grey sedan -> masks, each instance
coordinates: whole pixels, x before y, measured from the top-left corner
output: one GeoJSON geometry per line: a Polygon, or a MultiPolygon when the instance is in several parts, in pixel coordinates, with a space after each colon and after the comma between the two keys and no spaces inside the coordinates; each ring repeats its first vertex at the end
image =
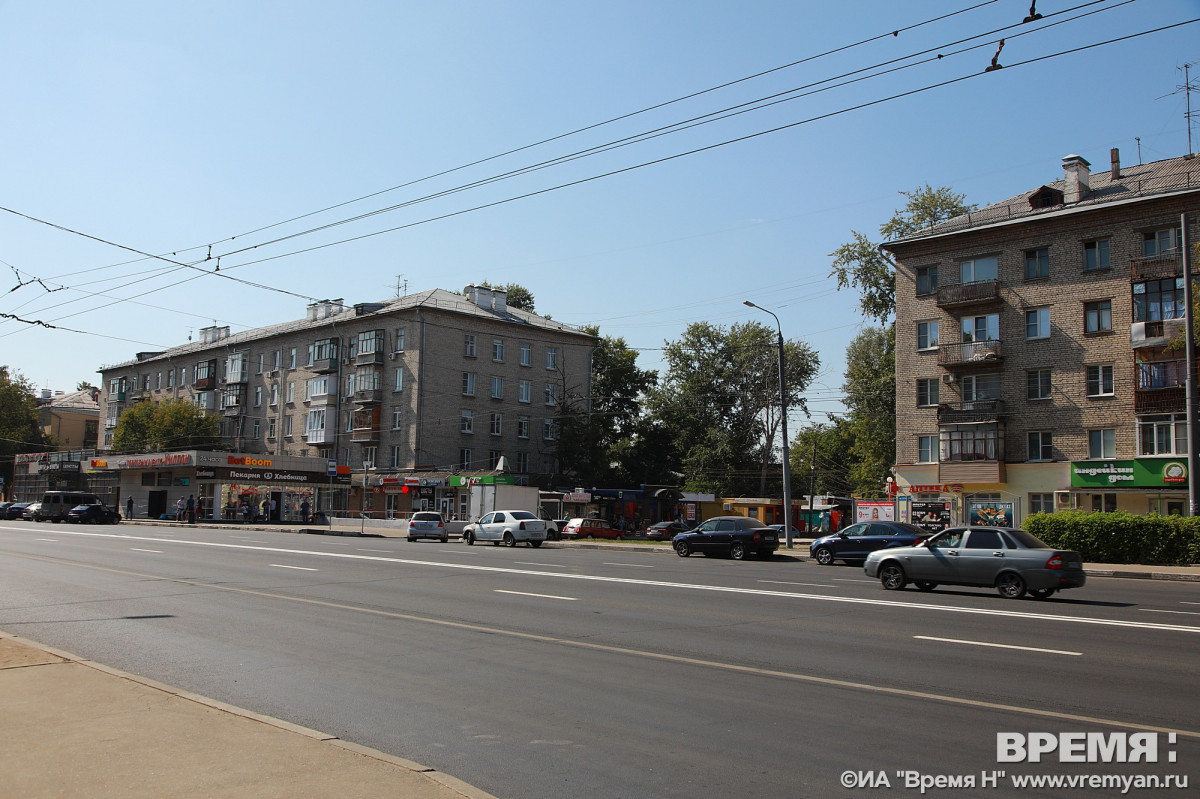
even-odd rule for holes
{"type": "Polygon", "coordinates": [[[1082,587],[1087,582],[1079,552],[1053,549],[1034,536],[1022,530],[985,527],[954,527],[942,531],[917,545],[885,549],[871,553],[865,561],[864,570],[869,577],[878,578],[886,590],[901,590],[911,581],[922,591],[931,591],[939,585],[960,585],[996,588],[1003,598],[1020,598],[1027,593],[1041,600],[1062,589],[1082,587]]]}

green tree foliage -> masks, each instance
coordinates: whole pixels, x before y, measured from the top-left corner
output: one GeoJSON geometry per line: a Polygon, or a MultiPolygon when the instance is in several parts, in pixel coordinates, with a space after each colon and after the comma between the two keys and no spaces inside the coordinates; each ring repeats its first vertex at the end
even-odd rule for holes
{"type": "Polygon", "coordinates": [[[8,366],[0,366],[0,472],[5,478],[6,485],[9,491],[13,485],[14,455],[41,451],[46,448],[46,443],[39,425],[35,387],[18,373],[10,373],[8,366]]]}
{"type": "Polygon", "coordinates": [[[833,418],[829,422],[812,425],[801,430],[791,448],[792,456],[792,475],[800,493],[794,496],[807,496],[811,486],[813,495],[849,496],[855,490],[850,478],[852,464],[851,454],[854,444],[854,437],[849,420],[842,418],[833,418]]]}
{"type": "Polygon", "coordinates": [[[220,420],[214,416],[205,416],[202,411],[193,404],[184,400],[168,400],[161,402],[138,402],[123,412],[114,431],[112,448],[119,452],[146,452],[191,449],[212,449],[220,444],[220,420]]]}
{"type": "Polygon", "coordinates": [[[498,284],[494,285],[486,281],[476,284],[485,288],[503,290],[507,292],[506,302],[508,306],[531,313],[535,313],[535,299],[533,293],[527,288],[520,284],[513,282],[502,285],[498,284]]]}
{"type": "MultiPolygon", "coordinates": [[[[775,473],[774,451],[780,440],[780,422],[777,333],[757,322],[723,327],[702,322],[690,324],[679,341],[668,342],[664,350],[668,371],[648,403],[655,417],[669,432],[664,445],[672,447],[674,461],[679,463],[685,490],[709,492],[727,496],[763,495],[781,492],[775,473]]],[[[803,395],[819,367],[819,357],[805,342],[785,342],[785,362],[789,409],[806,411],[803,395]]]]}
{"type": "MultiPolygon", "coordinates": [[[[842,245],[829,255],[834,258],[831,275],[837,278],[839,290],[850,287],[858,289],[860,293],[860,308],[866,316],[883,324],[895,313],[895,280],[891,261],[879,250],[879,245],[858,231],[852,231],[852,241],[842,245]]],[[[911,192],[901,192],[908,202],[879,228],[884,241],[897,239],[917,232],[934,224],[974,210],[978,206],[965,204],[965,195],[957,194],[947,187],[933,188],[927,184],[911,192]]]]}
{"type": "Polygon", "coordinates": [[[895,415],[896,387],[894,327],[864,329],[848,346],[846,354],[846,374],[843,389],[846,393],[845,404],[848,410],[848,426],[852,438],[848,478],[853,492],[869,496],[882,494],[885,482],[895,458],[896,436],[895,415]]]}

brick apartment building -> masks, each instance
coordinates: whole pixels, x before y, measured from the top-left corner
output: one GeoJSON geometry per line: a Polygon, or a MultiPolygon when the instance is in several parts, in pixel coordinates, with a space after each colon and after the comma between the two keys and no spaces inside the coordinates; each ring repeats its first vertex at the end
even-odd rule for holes
{"type": "MultiPolygon", "coordinates": [[[[307,471],[301,458],[312,459],[312,472],[324,472],[330,460],[351,474],[350,487],[340,498],[319,498],[283,487],[257,486],[257,496],[279,496],[284,504],[312,498],[312,507],[405,511],[426,506],[454,514],[466,498],[456,474],[495,470],[504,456],[508,474],[531,485],[545,484],[556,471],[556,418],[564,399],[589,397],[592,338],[572,327],[508,306],[505,291],[471,286],[462,294],[436,289],[385,302],[344,306],[341,300],[312,303],[304,319],[232,334],[227,326],[202,329],[200,340],[102,368],[103,435],[99,455],[110,449],[119,414],[136,402],[180,398],[221,417],[224,446],[231,452],[262,456],[253,464],[268,471],[273,457],[299,473],[307,471]]],[[[167,485],[194,485],[209,508],[235,507],[247,489],[203,472],[181,481],[166,477],[167,485]]],[[[155,485],[153,476],[142,475],[144,485],[155,485]]]]}
{"type": "Polygon", "coordinates": [[[1189,241],[1200,241],[1200,161],[1190,156],[1125,167],[1114,148],[1109,169],[1093,173],[1084,157],[1063,158],[1064,178],[885,245],[896,260],[897,482],[902,499],[953,501],[956,521],[1019,524],[1028,513],[1070,508],[1186,514],[1187,510],[1187,450],[1183,354],[1166,348],[1169,339],[1182,336],[1184,305],[1183,260],[1180,247],[1182,213],[1189,213],[1189,241]]]}

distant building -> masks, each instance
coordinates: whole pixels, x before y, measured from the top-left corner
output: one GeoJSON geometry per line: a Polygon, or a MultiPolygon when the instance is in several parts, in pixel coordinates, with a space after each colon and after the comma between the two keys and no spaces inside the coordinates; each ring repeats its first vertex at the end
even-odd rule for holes
{"type": "Polygon", "coordinates": [[[44,435],[54,443],[55,449],[63,450],[82,449],[93,449],[97,446],[100,414],[99,396],[101,391],[93,386],[85,389],[67,393],[44,390],[37,400],[38,423],[44,435]]]}

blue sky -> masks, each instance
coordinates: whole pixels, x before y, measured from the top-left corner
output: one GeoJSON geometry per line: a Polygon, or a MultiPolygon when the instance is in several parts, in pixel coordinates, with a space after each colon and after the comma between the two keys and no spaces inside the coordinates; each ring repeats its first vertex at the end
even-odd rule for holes
{"type": "Polygon", "coordinates": [[[1077,152],[1104,170],[1111,146],[1133,162],[1158,160],[1187,152],[1182,64],[1200,59],[1200,23],[1026,64],[1036,59],[1200,17],[1200,0],[1039,1],[1040,22],[1022,26],[1030,0],[846,0],[839,3],[690,0],[371,2],[113,2],[0,3],[3,177],[0,200],[0,313],[55,324],[58,330],[0,317],[0,359],[40,387],[65,390],[136,353],[175,345],[214,321],[237,330],[299,318],[309,297],[368,302],[435,287],[458,291],[474,281],[519,282],[535,293],[537,310],[569,324],[592,324],[642,350],[641,366],[657,368],[662,346],[692,322],[774,321],[741,303],[747,298],[780,314],[785,337],[805,340],[821,354],[823,369],[809,396],[818,422],[839,409],[845,346],[864,324],[853,292],[835,292],[828,255],[856,229],[872,236],[904,199],[898,193],[927,183],[951,186],[976,204],[994,202],[1061,177],[1061,156],[1077,152]],[[808,96],[418,203],[411,201],[807,85],[808,96]],[[402,188],[386,190],[768,70],[766,75],[402,188]],[[892,61],[891,67],[926,63],[811,94],[826,81],[892,61]],[[314,233],[305,231],[396,205],[404,207],[314,233]],[[1002,69],[984,74],[1003,35],[1002,69]],[[885,102],[885,98],[960,78],[964,80],[885,102]],[[163,256],[184,266],[141,257],[130,250],[163,256]]]}

